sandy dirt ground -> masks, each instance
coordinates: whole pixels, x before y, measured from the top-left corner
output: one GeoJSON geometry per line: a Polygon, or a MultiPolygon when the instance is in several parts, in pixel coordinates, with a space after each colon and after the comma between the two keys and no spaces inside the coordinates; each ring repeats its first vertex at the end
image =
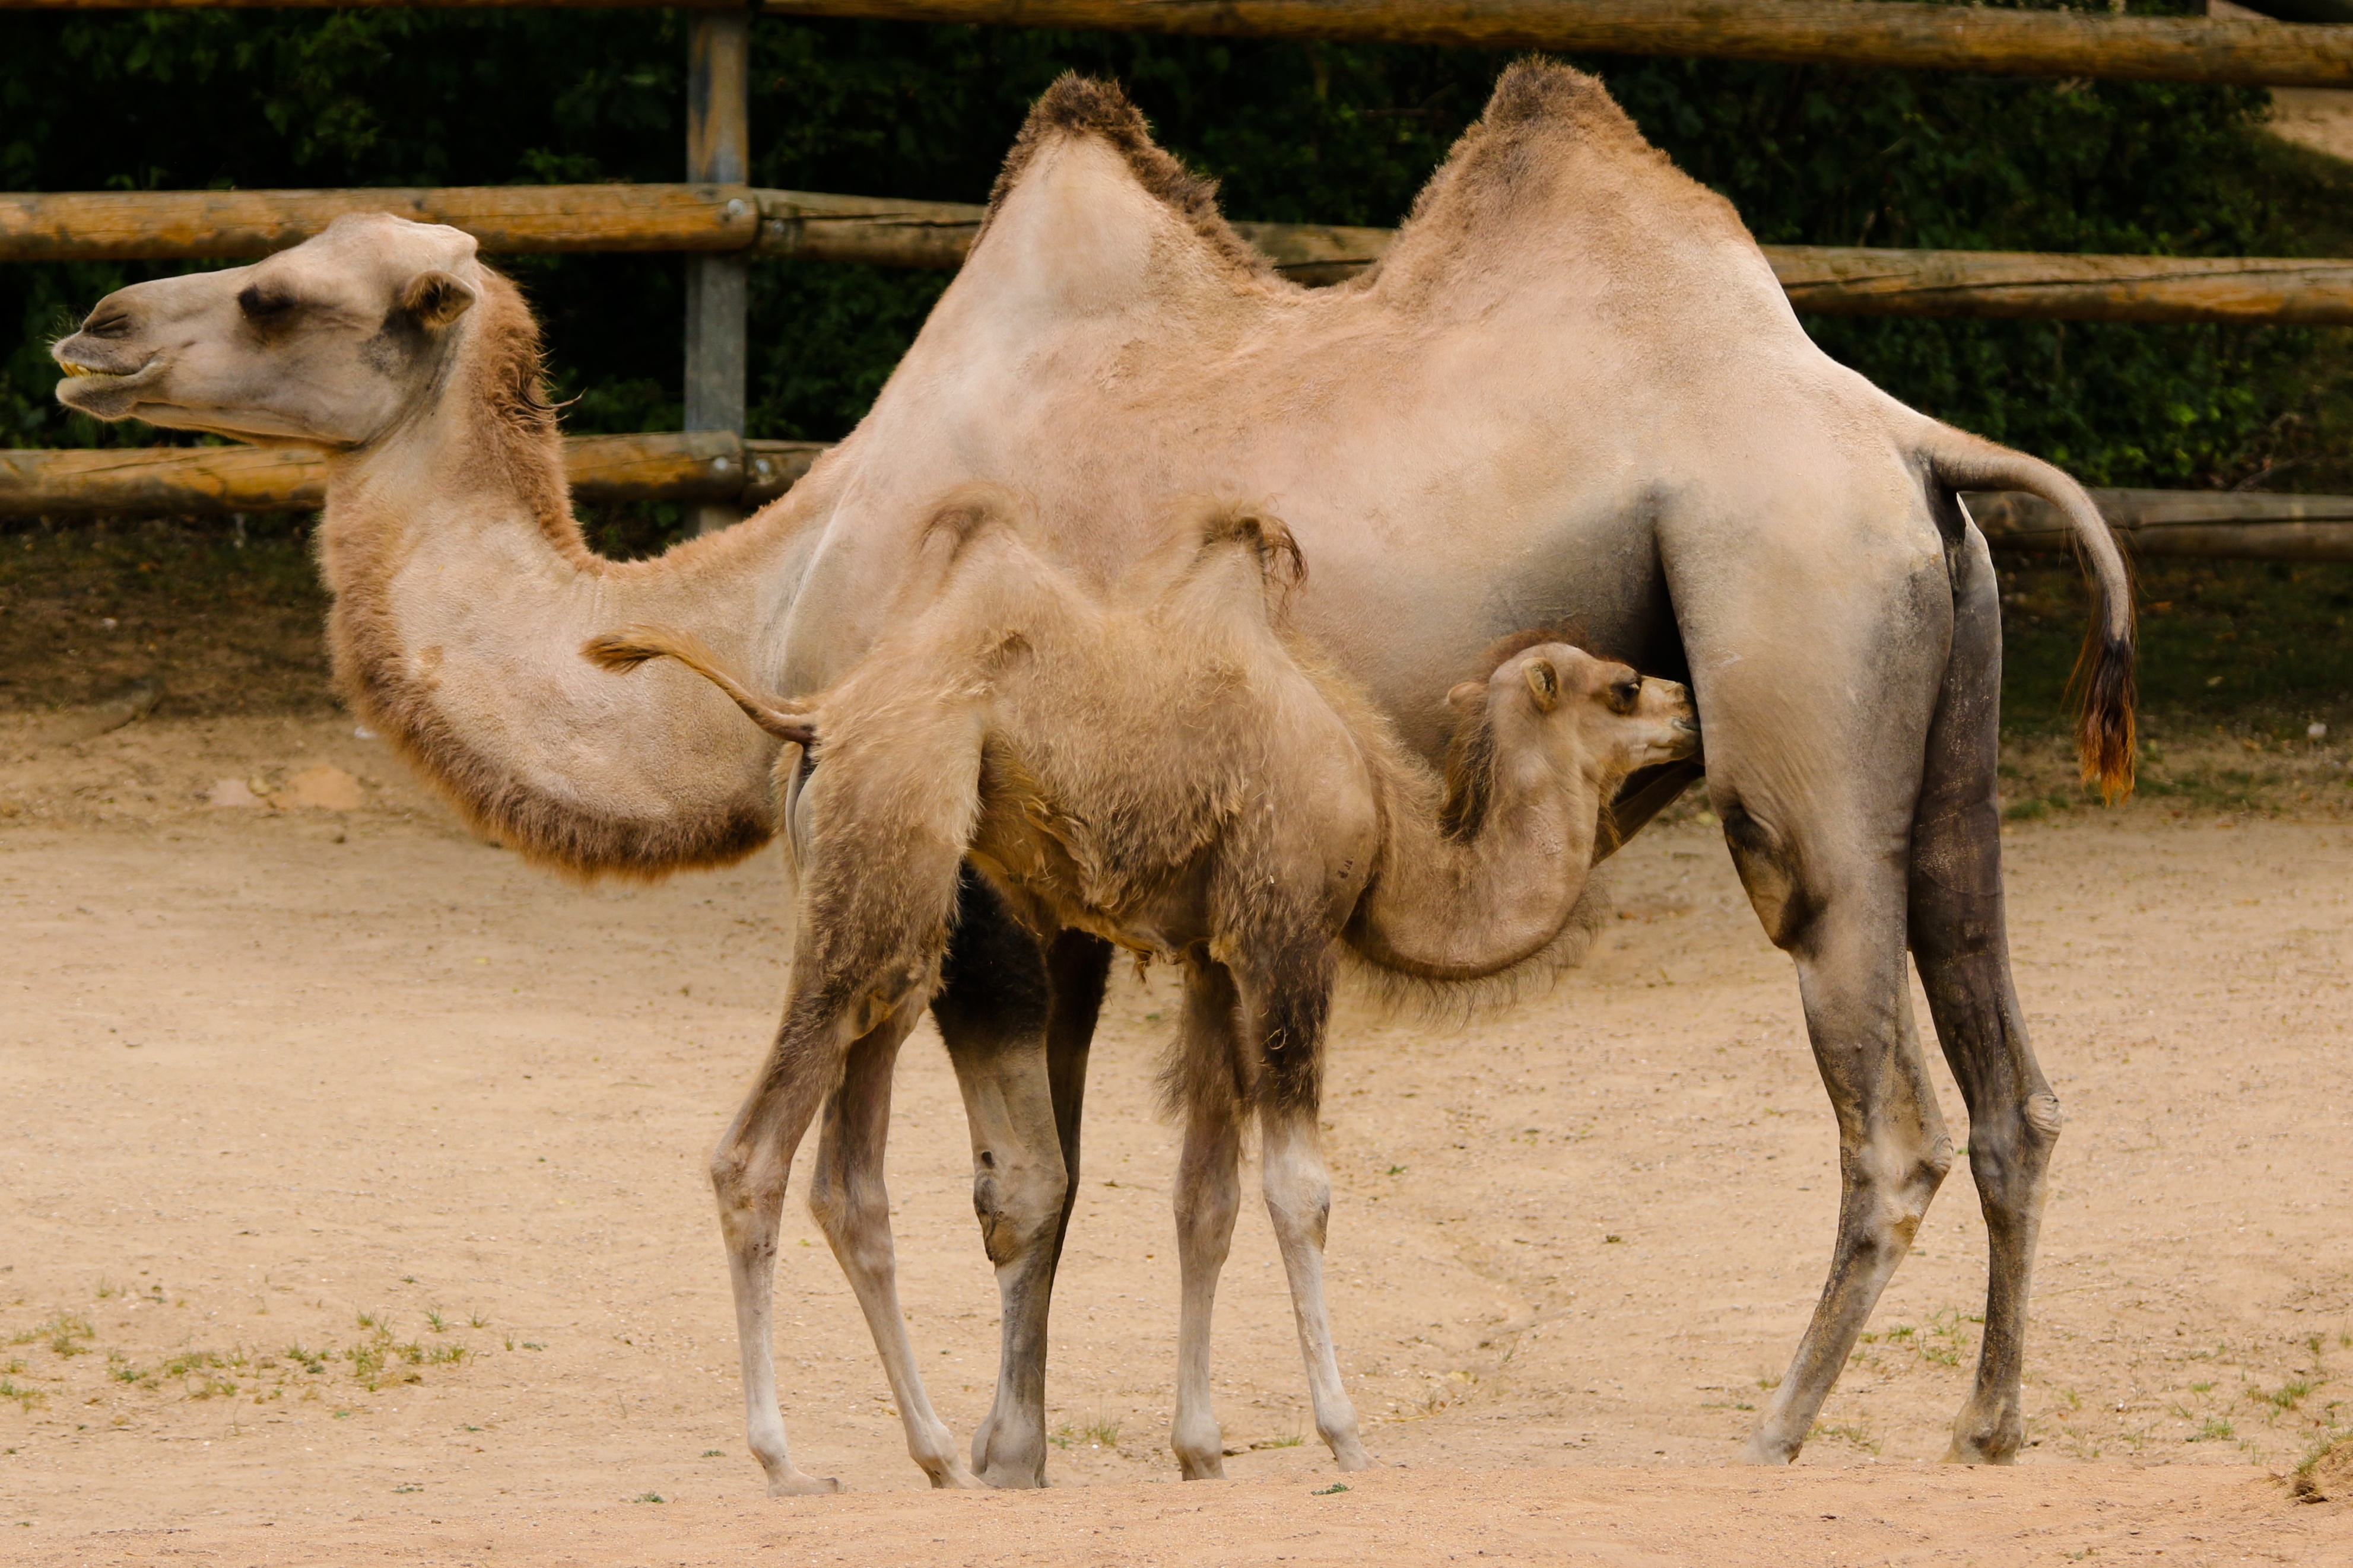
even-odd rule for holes
{"type": "MultiPolygon", "coordinates": [[[[1151,1110],[1173,991],[1165,973],[1119,975],[1093,1058],[1082,1196],[1058,1292],[1050,1395],[1055,1490],[1040,1495],[923,1495],[853,1301],[798,1202],[788,1214],[778,1348],[797,1458],[850,1485],[848,1498],[769,1503],[742,1444],[731,1310],[702,1163],[770,1031],[784,974],[775,859],[650,888],[568,886],[467,835],[347,719],[150,721],[88,740],[18,718],[0,732],[0,1561],[271,1563],[1144,1562],[1505,1561],[1861,1563],[2353,1562],[2353,1473],[2301,1505],[2284,1479],[2353,1421],[2353,824],[2202,815],[2168,800],[2015,823],[2008,837],[2020,984],[2045,1065],[2067,1110],[2036,1295],[2023,1464],[2006,1473],[1935,1467],[1977,1347],[1984,1231],[1957,1170],[1794,1469],[1763,1474],[1729,1465],[1821,1283],[1837,1197],[1831,1123],[1805,1047],[1788,966],[1760,938],[1714,832],[1694,815],[1643,836],[1613,866],[1618,917],[1589,965],[1514,1014],[1464,1026],[1341,1009],[1327,1092],[1334,1316],[1378,1472],[1338,1480],[1312,1431],[1282,1279],[1262,1211],[1246,1207],[1219,1307],[1218,1384],[1232,1484],[1180,1488],[1166,1447],[1177,1283],[1168,1215],[1172,1132],[1151,1110]],[[206,796],[356,799],[352,809],[201,805],[206,796]]],[[[942,1415],[968,1438],[994,1376],[997,1298],[968,1206],[969,1156],[953,1079],[928,1028],[902,1059],[891,1173],[904,1300],[942,1415]]],[[[1967,1120],[1937,1068],[1957,1140],[1967,1120]]]]}

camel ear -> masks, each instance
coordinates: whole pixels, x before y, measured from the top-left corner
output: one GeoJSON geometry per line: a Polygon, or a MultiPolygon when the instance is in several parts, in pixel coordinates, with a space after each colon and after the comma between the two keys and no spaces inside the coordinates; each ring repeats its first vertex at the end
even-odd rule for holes
{"type": "Polygon", "coordinates": [[[1484,695],[1486,688],[1483,682],[1465,681],[1453,686],[1447,694],[1446,701],[1450,707],[1466,710],[1472,709],[1484,695]]]}
{"type": "Polygon", "coordinates": [[[1557,705],[1560,690],[1558,672],[1549,659],[1531,658],[1525,668],[1525,678],[1539,711],[1550,712],[1557,705]]]}
{"type": "Polygon", "coordinates": [[[477,301],[475,289],[446,271],[432,268],[417,275],[401,291],[399,308],[423,326],[436,330],[445,328],[461,317],[477,301]]]}

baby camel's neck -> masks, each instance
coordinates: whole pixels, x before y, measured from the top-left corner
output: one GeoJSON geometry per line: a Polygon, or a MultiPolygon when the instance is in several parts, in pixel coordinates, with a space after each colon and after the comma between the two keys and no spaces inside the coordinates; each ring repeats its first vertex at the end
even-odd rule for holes
{"type": "Polygon", "coordinates": [[[1378,867],[1345,936],[1353,951],[1376,967],[1421,980],[1442,983],[1473,981],[1500,973],[1542,954],[1569,927],[1588,884],[1601,814],[1614,780],[1563,773],[1538,758],[1485,754],[1464,757],[1461,740],[1449,763],[1454,784],[1442,806],[1426,768],[1394,745],[1381,762],[1388,809],[1378,867]],[[1482,775],[1466,781],[1456,774],[1465,768],[1482,775]]]}

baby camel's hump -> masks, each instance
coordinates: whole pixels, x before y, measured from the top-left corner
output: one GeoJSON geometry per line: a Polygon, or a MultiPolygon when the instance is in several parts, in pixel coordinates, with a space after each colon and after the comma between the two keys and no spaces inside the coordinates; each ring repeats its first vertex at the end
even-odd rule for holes
{"type": "Polygon", "coordinates": [[[1131,945],[1170,952],[1261,921],[1276,908],[1335,932],[1362,889],[1377,845],[1378,815],[1369,767],[1350,723],[1281,631],[1282,597],[1296,570],[1296,552],[1280,524],[1242,509],[1204,507],[1181,519],[1167,546],[1101,591],[1084,589],[1045,563],[998,557],[997,569],[1033,573],[1026,649],[994,683],[975,858],[1020,891],[1052,904],[1058,918],[1131,945]]]}

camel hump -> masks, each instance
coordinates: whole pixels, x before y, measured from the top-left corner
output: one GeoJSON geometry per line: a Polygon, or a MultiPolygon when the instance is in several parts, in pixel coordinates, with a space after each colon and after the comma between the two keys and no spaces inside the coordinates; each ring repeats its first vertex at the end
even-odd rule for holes
{"type": "Polygon", "coordinates": [[[1117,83],[1066,72],[1034,104],[995,182],[980,234],[984,237],[1046,150],[1064,140],[1092,142],[1114,153],[1137,187],[1180,219],[1229,269],[1253,277],[1276,279],[1271,263],[1237,235],[1218,209],[1216,180],[1194,173],[1153,140],[1146,120],[1117,83]]]}
{"type": "Polygon", "coordinates": [[[1378,272],[1398,286],[1460,291],[1472,279],[1492,278],[1502,283],[1575,274],[1587,263],[1639,293],[1665,293],[1681,310],[1736,283],[1787,317],[1782,293],[1736,212],[1725,199],[1683,173],[1649,141],[1599,79],[1569,67],[1525,58],[1503,72],[1480,119],[1466,130],[1420,195],[1378,272]],[[1746,258],[1727,269],[1725,248],[1728,245],[1746,258]]]}

